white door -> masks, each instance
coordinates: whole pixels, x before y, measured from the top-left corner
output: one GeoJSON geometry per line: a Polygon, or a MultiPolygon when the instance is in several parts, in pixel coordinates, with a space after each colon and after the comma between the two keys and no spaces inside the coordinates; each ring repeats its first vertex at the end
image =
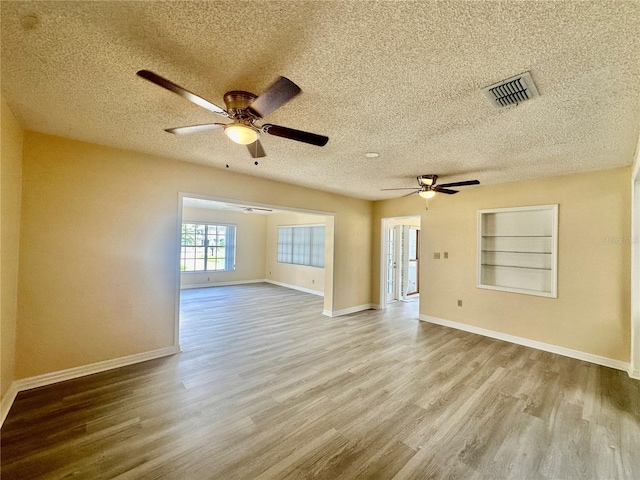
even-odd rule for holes
{"type": "Polygon", "coordinates": [[[407,295],[416,295],[419,291],[417,283],[419,268],[417,252],[418,235],[415,231],[420,229],[415,224],[419,217],[399,217],[395,218],[383,218],[381,224],[380,277],[380,301],[379,308],[385,309],[390,302],[405,300],[407,295]]]}
{"type": "Polygon", "coordinates": [[[407,264],[407,282],[406,295],[415,295],[419,293],[419,229],[415,227],[408,227],[408,245],[406,258],[407,264]]]}

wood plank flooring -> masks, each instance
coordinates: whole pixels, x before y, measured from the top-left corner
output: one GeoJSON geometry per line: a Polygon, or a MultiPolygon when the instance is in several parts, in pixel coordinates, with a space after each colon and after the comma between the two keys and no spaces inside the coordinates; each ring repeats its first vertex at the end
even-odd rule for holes
{"type": "Polygon", "coordinates": [[[1,430],[1,480],[78,478],[83,479],[356,479],[640,479],[640,384],[619,371],[418,321],[417,302],[393,304],[387,311],[368,311],[337,318],[322,317],[322,298],[265,283],[184,291],[182,297],[181,354],[20,393],[1,430]]]}

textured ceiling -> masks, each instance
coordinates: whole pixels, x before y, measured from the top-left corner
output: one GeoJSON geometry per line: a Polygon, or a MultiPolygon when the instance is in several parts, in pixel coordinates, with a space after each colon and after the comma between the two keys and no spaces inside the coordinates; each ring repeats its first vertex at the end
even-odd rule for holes
{"type": "Polygon", "coordinates": [[[292,183],[367,199],[391,198],[405,192],[380,192],[381,187],[412,187],[418,174],[439,173],[441,183],[476,178],[485,185],[631,164],[640,128],[640,2],[606,1],[503,2],[241,1],[201,1],[1,2],[2,96],[26,129],[198,163],[292,183]],[[231,143],[221,131],[179,136],[163,132],[164,128],[221,121],[221,118],[136,76],[137,69],[153,71],[221,106],[224,92],[238,88],[259,94],[280,74],[300,85],[303,93],[266,118],[268,122],[330,136],[329,144],[321,148],[264,134],[261,141],[268,155],[256,167],[244,147],[231,143]],[[492,108],[479,89],[525,71],[530,71],[541,97],[500,111],[492,108]],[[365,152],[380,152],[379,158],[366,158],[365,152]]]}

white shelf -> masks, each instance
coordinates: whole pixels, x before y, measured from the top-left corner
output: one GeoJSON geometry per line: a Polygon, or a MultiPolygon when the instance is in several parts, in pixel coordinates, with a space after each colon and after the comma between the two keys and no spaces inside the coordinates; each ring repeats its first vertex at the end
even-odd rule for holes
{"type": "Polygon", "coordinates": [[[481,288],[557,298],[557,227],[558,205],[537,206],[507,208],[484,210],[478,210],[478,264],[477,287],[481,288]]]}

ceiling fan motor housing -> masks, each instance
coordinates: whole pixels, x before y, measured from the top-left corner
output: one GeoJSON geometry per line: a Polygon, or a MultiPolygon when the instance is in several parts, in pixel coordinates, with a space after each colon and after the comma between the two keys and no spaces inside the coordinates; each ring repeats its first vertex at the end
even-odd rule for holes
{"type": "Polygon", "coordinates": [[[438,175],[432,174],[428,174],[426,175],[422,175],[417,177],[417,178],[419,185],[426,186],[431,186],[435,185],[436,181],[437,181],[438,175]]]}
{"type": "Polygon", "coordinates": [[[247,119],[251,119],[255,118],[250,112],[248,108],[249,106],[257,97],[256,95],[249,92],[233,90],[225,93],[224,100],[228,114],[231,118],[240,120],[247,119]]]}

